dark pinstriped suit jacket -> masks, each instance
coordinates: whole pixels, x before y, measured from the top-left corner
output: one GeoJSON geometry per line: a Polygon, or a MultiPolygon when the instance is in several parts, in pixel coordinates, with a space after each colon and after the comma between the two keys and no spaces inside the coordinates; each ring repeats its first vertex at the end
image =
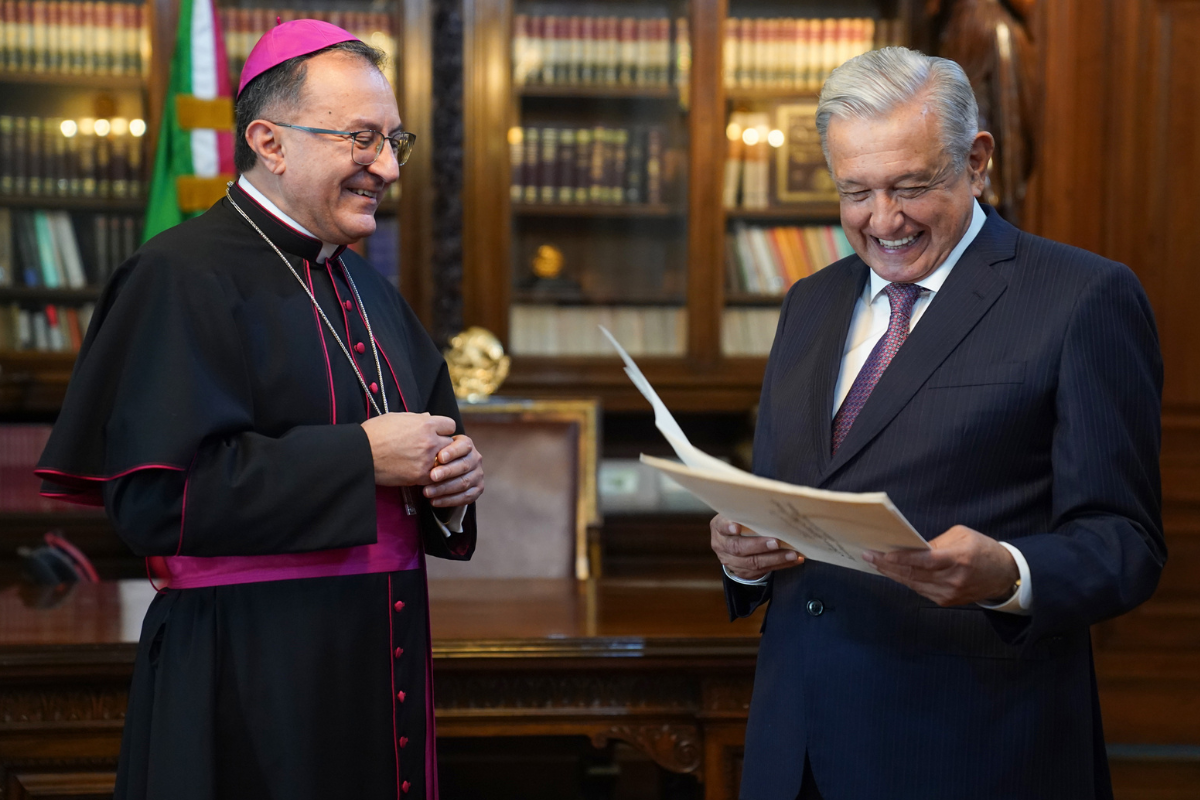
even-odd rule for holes
{"type": "Polygon", "coordinates": [[[795,800],[806,752],[825,800],[900,798],[1006,798],[1062,800],[1111,796],[1087,626],[1131,609],[1152,595],[1166,556],[1160,517],[1159,451],[1162,366],[1152,312],[1139,283],[1126,267],[1080,250],[1019,232],[986,206],[988,220],[883,375],[835,457],[830,456],[834,390],[853,309],[869,274],[859,257],[847,258],[796,284],[786,298],[764,382],[753,456],[755,473],[798,484],[852,492],[884,490],[926,539],[960,523],[1019,546],[1029,563],[1033,586],[1033,616],[1019,617],[969,606],[944,609],[886,578],[815,563],[776,572],[765,589],[725,583],[732,613],[743,616],[769,599],[746,741],[742,797],[746,800],[795,800]],[[812,599],[824,606],[819,616],[809,611],[812,599]]]}

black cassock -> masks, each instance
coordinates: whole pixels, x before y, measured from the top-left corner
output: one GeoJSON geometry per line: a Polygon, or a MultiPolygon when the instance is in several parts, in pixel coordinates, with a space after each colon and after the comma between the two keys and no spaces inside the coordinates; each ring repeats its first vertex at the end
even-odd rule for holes
{"type": "MultiPolygon", "coordinates": [[[[291,272],[225,198],[202,216],[154,237],[118,270],[99,301],[60,414],[39,466],[46,493],[76,502],[104,504],[121,537],[142,556],[251,556],[304,553],[376,543],[376,490],[370,446],[361,426],[371,407],[351,367],[291,272]]],[[[165,590],[155,598],[144,621],[126,719],[116,797],[178,800],[437,797],[432,735],[427,596],[422,556],[420,569],[165,590]]],[[[288,226],[235,186],[232,197],[283,252],[312,290],[376,395],[385,391],[391,409],[451,416],[462,427],[445,362],[404,300],[371,266],[349,251],[315,264],[322,243],[288,226]],[[382,377],[376,370],[367,330],[343,268],[356,283],[380,352],[382,377]]],[[[423,549],[430,556],[466,560],[475,544],[474,508],[468,509],[462,533],[447,537],[418,491],[412,491],[423,549]]]]}

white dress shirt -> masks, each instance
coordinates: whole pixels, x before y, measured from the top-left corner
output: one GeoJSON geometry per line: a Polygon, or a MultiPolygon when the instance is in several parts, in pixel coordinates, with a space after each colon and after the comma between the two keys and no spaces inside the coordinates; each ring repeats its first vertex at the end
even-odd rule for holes
{"type": "MultiPolygon", "coordinates": [[[[238,184],[242,189],[259,203],[270,213],[281,221],[303,234],[314,239],[319,239],[285,213],[250,182],[244,174],[239,177],[238,184]]],[[[447,521],[443,523],[435,513],[434,517],[445,536],[449,537],[453,534],[462,532],[462,526],[467,507],[461,506],[452,509],[451,513],[447,521]]],[[[322,241],[322,248],[316,259],[317,263],[324,263],[330,255],[338,249],[341,245],[322,241]]]]}
{"type": "MultiPolygon", "coordinates": [[[[888,281],[871,271],[869,280],[855,306],[844,350],[835,392],[834,414],[848,395],[857,376],[876,345],[887,331],[890,317],[890,302],[885,291],[888,281]]],[[[913,330],[967,248],[974,240],[986,222],[986,216],[976,200],[968,229],[944,262],[918,284],[922,290],[911,312],[909,331],[913,330]]],[[[1017,614],[1029,615],[1032,602],[1032,588],[1028,564],[1019,550],[1008,542],[1000,542],[1012,555],[1019,569],[1020,581],[1017,591],[1004,602],[996,605],[979,604],[986,608],[1017,614]]],[[[766,581],[766,576],[755,581],[740,580],[726,569],[726,573],[732,580],[749,585],[760,585],[766,581]]]]}

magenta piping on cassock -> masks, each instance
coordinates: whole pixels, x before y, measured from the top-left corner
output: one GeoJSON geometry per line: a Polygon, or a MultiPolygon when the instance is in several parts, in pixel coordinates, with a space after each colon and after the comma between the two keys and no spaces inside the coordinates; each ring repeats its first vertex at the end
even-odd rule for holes
{"type": "MultiPolygon", "coordinates": [[[[328,351],[319,315],[314,305],[313,314],[316,328],[322,347],[327,368],[328,381],[331,409],[331,424],[336,424],[336,402],[333,377],[328,351]]],[[[312,280],[309,260],[305,259],[304,264],[306,276],[310,293],[315,297],[315,292],[312,280]]]]}

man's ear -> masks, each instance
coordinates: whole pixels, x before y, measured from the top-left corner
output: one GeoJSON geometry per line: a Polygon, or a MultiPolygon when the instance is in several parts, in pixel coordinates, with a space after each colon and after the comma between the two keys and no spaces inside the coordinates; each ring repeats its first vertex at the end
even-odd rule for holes
{"type": "Polygon", "coordinates": [[[249,146],[256,154],[260,163],[271,173],[277,175],[282,174],[285,169],[285,153],[283,143],[275,126],[263,120],[255,120],[248,125],[245,135],[246,141],[249,146]]]}
{"type": "Polygon", "coordinates": [[[987,184],[987,170],[992,158],[995,147],[994,137],[988,131],[980,131],[975,138],[968,155],[968,170],[970,177],[972,189],[976,198],[981,197],[987,184]]]}

